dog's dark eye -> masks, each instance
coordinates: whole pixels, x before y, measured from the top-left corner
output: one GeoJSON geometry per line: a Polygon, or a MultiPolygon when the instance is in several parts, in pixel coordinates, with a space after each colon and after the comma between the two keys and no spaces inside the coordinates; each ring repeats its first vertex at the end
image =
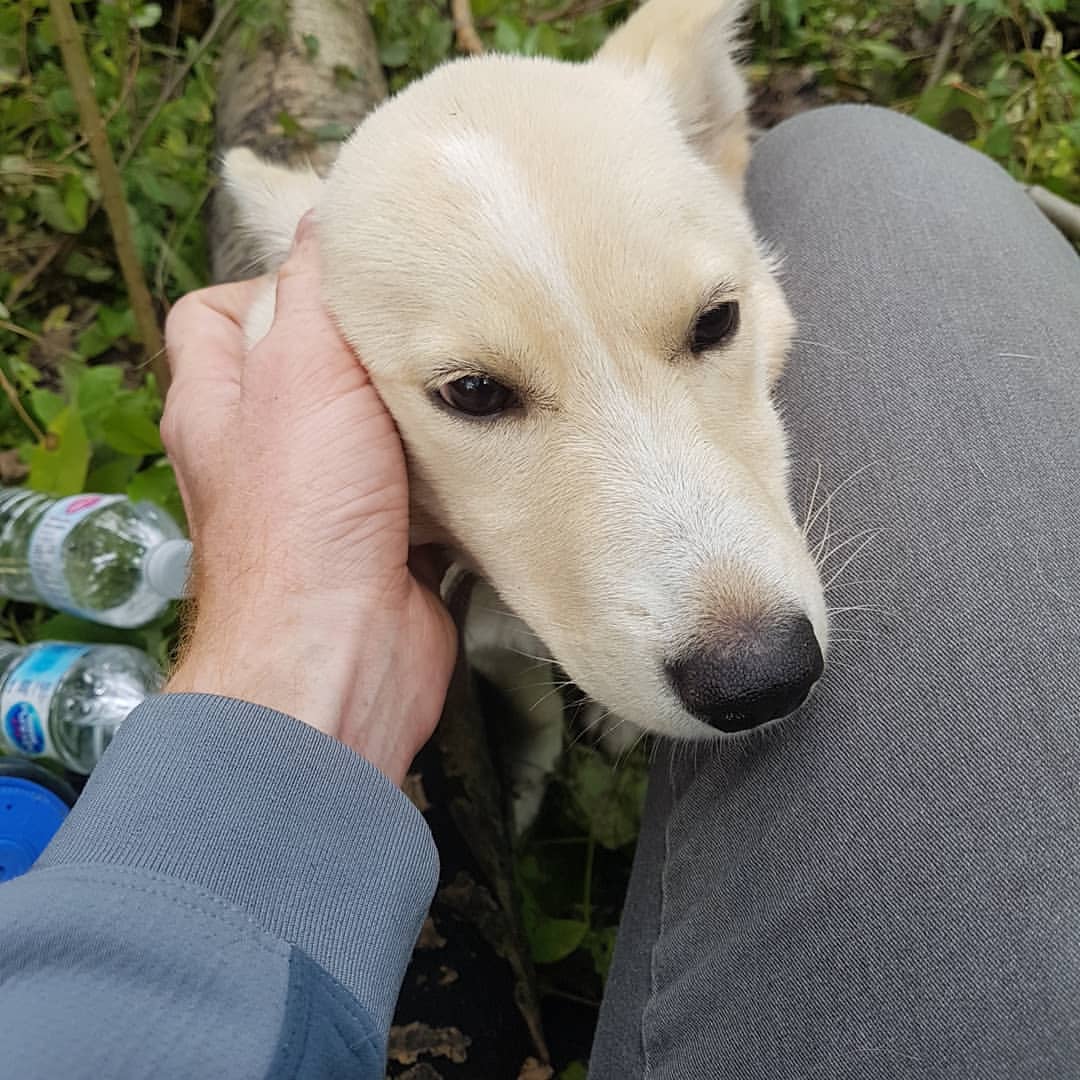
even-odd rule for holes
{"type": "Polygon", "coordinates": [[[735,334],[739,324],[739,305],[734,300],[718,304],[701,313],[691,331],[690,348],[692,353],[698,354],[721,345],[735,334]]]}
{"type": "Polygon", "coordinates": [[[441,386],[438,392],[442,400],[453,409],[472,416],[488,416],[503,412],[518,402],[513,390],[489,377],[480,375],[468,375],[441,386]]]}

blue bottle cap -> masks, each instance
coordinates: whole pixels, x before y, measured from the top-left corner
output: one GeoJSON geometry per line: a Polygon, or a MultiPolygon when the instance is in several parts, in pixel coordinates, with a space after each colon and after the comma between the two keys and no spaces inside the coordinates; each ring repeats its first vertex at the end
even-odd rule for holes
{"type": "Polygon", "coordinates": [[[65,819],[75,796],[68,785],[45,770],[30,763],[0,759],[0,883],[25,873],[42,853],[65,819]]]}

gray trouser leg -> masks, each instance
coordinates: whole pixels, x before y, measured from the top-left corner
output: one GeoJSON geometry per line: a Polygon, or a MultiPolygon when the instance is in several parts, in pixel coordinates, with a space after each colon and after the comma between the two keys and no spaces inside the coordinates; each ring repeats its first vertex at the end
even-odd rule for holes
{"type": "Polygon", "coordinates": [[[825,679],[803,710],[765,733],[694,758],[661,756],[654,769],[644,829],[592,1060],[592,1079],[827,1080],[1073,1080],[1080,1077],[1080,261],[1012,181],[990,161],[910,120],[877,109],[842,106],[803,115],[763,137],[753,159],[748,189],[759,228],[786,256],[784,280],[799,323],[799,342],[780,391],[793,440],[795,500],[804,511],[821,463],[816,505],[835,492],[811,534],[829,533],[825,571],[837,638],[825,679]]]}

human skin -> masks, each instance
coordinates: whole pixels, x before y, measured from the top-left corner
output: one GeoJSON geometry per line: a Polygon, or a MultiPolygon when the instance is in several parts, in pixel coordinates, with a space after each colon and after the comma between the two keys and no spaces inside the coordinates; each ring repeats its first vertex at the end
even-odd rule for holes
{"type": "Polygon", "coordinates": [[[165,329],[172,379],[162,423],[163,440],[175,469],[195,548],[195,621],[166,691],[212,693],[247,700],[285,712],[343,742],[400,784],[415,753],[432,734],[440,713],[456,652],[453,624],[433,589],[428,564],[409,549],[408,484],[404,455],[395,425],[357,357],[342,340],[320,301],[318,257],[312,222],[304,219],[276,284],[276,316],[268,334],[249,350],[244,342],[244,317],[266,280],[219,285],[187,295],[172,309],[165,329]]]}

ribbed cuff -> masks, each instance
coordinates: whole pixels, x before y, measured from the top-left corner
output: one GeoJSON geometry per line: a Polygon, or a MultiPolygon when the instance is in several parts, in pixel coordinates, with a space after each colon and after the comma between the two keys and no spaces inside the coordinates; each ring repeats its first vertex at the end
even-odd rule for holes
{"type": "Polygon", "coordinates": [[[420,813],[382,772],[337,741],[288,716],[254,704],[212,695],[168,694],[150,698],[127,718],[60,832],[37,865],[80,863],[118,865],[147,870],[199,885],[249,913],[267,931],[299,947],[348,988],[384,1028],[388,1026],[408,958],[437,883],[438,861],[433,839],[420,813]]]}

